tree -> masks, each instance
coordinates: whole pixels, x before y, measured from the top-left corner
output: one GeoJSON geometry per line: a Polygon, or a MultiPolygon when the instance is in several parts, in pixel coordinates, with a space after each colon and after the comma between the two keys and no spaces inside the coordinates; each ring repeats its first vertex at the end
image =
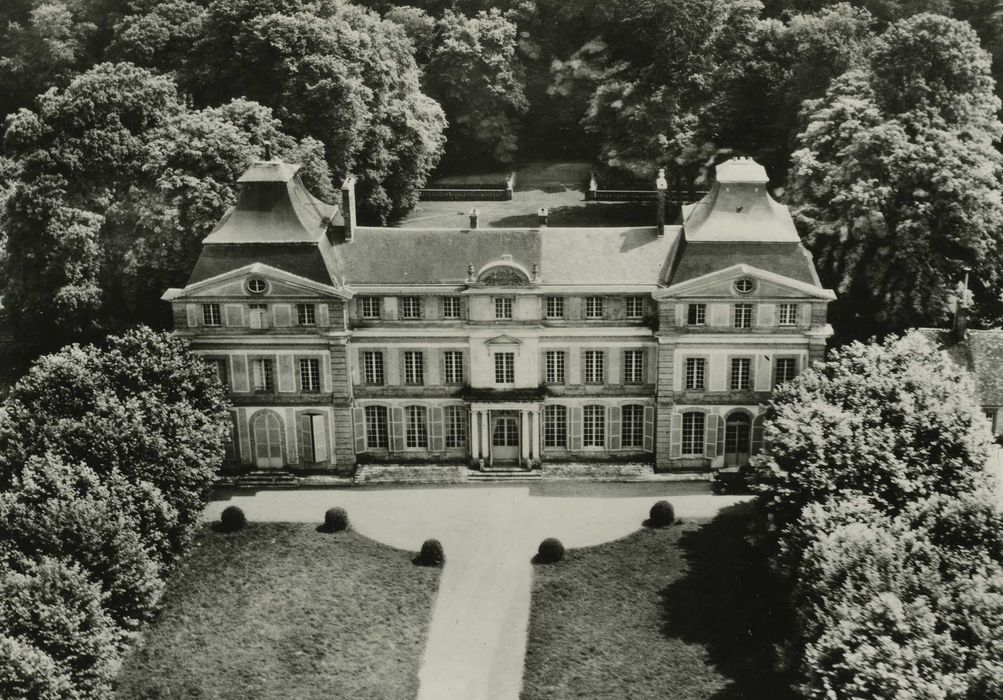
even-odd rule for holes
{"type": "Polygon", "coordinates": [[[9,698],[32,698],[36,700],[74,700],[79,697],[68,674],[63,671],[52,657],[22,639],[9,637],[0,633],[0,695],[9,698]]]}
{"type": "Polygon", "coordinates": [[[943,319],[947,297],[968,267],[975,271],[977,312],[989,318],[997,314],[1001,280],[996,260],[1000,251],[1003,206],[1000,201],[1001,159],[994,145],[1003,129],[995,114],[1000,104],[994,93],[988,58],[968,25],[939,16],[924,14],[894,23],[879,39],[865,66],[848,72],[834,81],[823,99],[806,103],[807,125],[799,137],[802,148],[794,154],[788,194],[799,226],[805,231],[824,283],[835,288],[840,296],[832,308],[834,321],[859,337],[878,331],[900,330],[913,325],[936,325],[943,319]]]}

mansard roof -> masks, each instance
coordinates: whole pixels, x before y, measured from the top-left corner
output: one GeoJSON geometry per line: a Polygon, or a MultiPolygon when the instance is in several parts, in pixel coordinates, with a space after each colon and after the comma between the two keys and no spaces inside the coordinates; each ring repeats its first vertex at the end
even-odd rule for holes
{"type": "Polygon", "coordinates": [[[950,331],[932,328],[924,328],[919,331],[944,350],[955,363],[971,372],[975,381],[978,400],[982,406],[1003,406],[1003,330],[969,330],[964,338],[960,339],[950,331]]]}
{"type": "Polygon", "coordinates": [[[690,241],[683,239],[669,276],[672,285],[740,264],[744,264],[821,288],[810,254],[799,242],[747,242],[690,241]]]}

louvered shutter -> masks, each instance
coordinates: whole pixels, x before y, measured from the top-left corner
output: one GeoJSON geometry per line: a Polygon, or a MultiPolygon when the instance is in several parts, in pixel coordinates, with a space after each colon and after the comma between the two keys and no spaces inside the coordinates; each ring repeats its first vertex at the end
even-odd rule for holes
{"type": "Polygon", "coordinates": [[[300,414],[298,422],[299,429],[298,434],[299,453],[304,464],[314,463],[316,461],[313,446],[312,433],[312,425],[311,416],[307,414],[300,414]]]}
{"type": "Polygon", "coordinates": [[[681,458],[682,436],[682,414],[678,413],[673,413],[671,417],[670,426],[670,458],[677,459],[681,458]]]}
{"type": "Polygon", "coordinates": [[[278,390],[281,392],[296,392],[296,384],[294,370],[294,358],[289,355],[281,355],[278,359],[278,365],[279,369],[278,376],[278,390]]]}
{"type": "Polygon", "coordinates": [[[609,449],[613,451],[621,450],[622,446],[622,434],[621,430],[622,422],[622,410],[620,406],[612,406],[609,411],[610,415],[609,436],[609,449]]]}
{"type": "Polygon", "coordinates": [[[651,406],[644,406],[643,446],[643,449],[648,452],[654,452],[654,433],[655,409],[651,406]]]}
{"type": "Polygon", "coordinates": [[[327,431],[327,423],[325,415],[317,414],[310,415],[312,426],[313,443],[314,453],[314,461],[318,463],[327,462],[328,458],[327,431]]]}
{"type": "Polygon", "coordinates": [[[431,439],[430,443],[432,452],[441,452],[445,449],[444,442],[444,412],[442,407],[434,406],[429,409],[430,431],[431,439]]]}
{"type": "Polygon", "coordinates": [[[764,447],[764,429],[765,413],[753,418],[751,432],[751,454],[754,455],[759,453],[764,447]]]}
{"type": "Polygon", "coordinates": [[[391,417],[391,444],[394,452],[402,452],[405,448],[404,421],[404,408],[395,406],[390,409],[391,417]]]}
{"type": "Polygon", "coordinates": [[[569,439],[571,451],[579,451],[583,449],[583,408],[580,406],[572,406],[570,409],[570,441],[569,439]]]}
{"type": "Polygon", "coordinates": [[[187,314],[188,327],[197,327],[201,325],[201,310],[198,304],[186,304],[187,314]]]}
{"type": "Polygon", "coordinates": [[[705,458],[713,459],[717,456],[718,442],[718,433],[720,420],[720,416],[709,413],[705,415],[705,458]]]}
{"type": "Polygon", "coordinates": [[[274,325],[277,327],[290,327],[292,324],[292,306],[289,304],[273,304],[274,314],[274,325]]]}
{"type": "Polygon", "coordinates": [[[362,453],[366,451],[366,437],[365,412],[363,408],[353,408],[352,412],[354,427],[355,449],[356,453],[362,453]]]}

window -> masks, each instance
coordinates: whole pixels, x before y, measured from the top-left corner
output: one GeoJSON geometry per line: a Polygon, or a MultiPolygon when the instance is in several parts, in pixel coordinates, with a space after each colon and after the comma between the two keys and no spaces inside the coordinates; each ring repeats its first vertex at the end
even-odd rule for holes
{"type": "Polygon", "coordinates": [[[778,358],[775,362],[775,385],[781,384],[795,377],[797,373],[797,362],[796,358],[778,358]]]}
{"type": "Polygon", "coordinates": [[[587,448],[590,447],[598,447],[600,448],[605,446],[605,406],[584,406],[583,439],[583,446],[587,448]]]}
{"type": "Polygon", "coordinates": [[[590,384],[600,384],[604,383],[604,351],[585,351],[584,356],[584,382],[590,384]]]}
{"type": "Polygon", "coordinates": [[[683,413],[682,426],[682,441],[681,450],[683,456],[691,456],[702,455],[704,451],[705,423],[705,415],[702,413],[693,412],[683,413]]]}
{"type": "Polygon", "coordinates": [[[228,385],[227,359],[223,358],[203,358],[206,363],[211,367],[222,385],[226,388],[228,385]]]}
{"type": "Polygon", "coordinates": [[[299,371],[301,392],[320,392],[320,368],[318,359],[301,359],[299,362],[299,371]]]}
{"type": "Polygon", "coordinates": [[[311,304],[296,304],[297,314],[297,321],[299,325],[308,326],[315,325],[316,321],[315,320],[315,305],[311,304]]]}
{"type": "Polygon", "coordinates": [[[546,303],[545,314],[547,319],[560,319],[564,317],[564,298],[557,296],[548,296],[546,299],[546,303]]]}
{"type": "Polygon", "coordinates": [[[789,303],[781,303],[778,308],[778,321],[780,326],[795,326],[798,321],[798,308],[797,304],[789,303]]]}
{"type": "Polygon", "coordinates": [[[623,363],[624,384],[639,384],[644,382],[644,351],[640,350],[628,350],[624,352],[623,363]]]}
{"type": "Polygon", "coordinates": [[[402,319],[421,319],[421,298],[414,296],[400,297],[400,313],[402,319]]]}
{"type": "Polygon", "coordinates": [[[687,325],[705,325],[706,321],[706,304],[689,304],[687,314],[687,325]]]}
{"type": "Polygon", "coordinates": [[[264,329],[268,327],[268,306],[264,304],[249,304],[249,324],[252,329],[264,329]]]}
{"type": "Polygon", "coordinates": [[[218,303],[202,304],[203,324],[206,326],[221,326],[221,317],[220,306],[218,303]]]}
{"type": "Polygon", "coordinates": [[[733,305],[733,327],[738,328],[750,328],[752,324],[752,304],[742,303],[733,305]]]}
{"type": "Polygon", "coordinates": [[[461,315],[460,310],[460,298],[455,296],[447,296],[442,298],[442,313],[444,319],[460,319],[461,315]]]}
{"type": "Polygon", "coordinates": [[[508,352],[499,352],[494,354],[495,366],[495,384],[514,384],[514,353],[508,352]]]}
{"type": "Polygon", "coordinates": [[[686,390],[702,390],[705,388],[706,360],[703,358],[687,358],[685,362],[685,368],[684,377],[686,390]]]}
{"type": "Polygon", "coordinates": [[[383,406],[365,406],[366,433],[366,441],[367,449],[387,449],[389,445],[389,436],[387,412],[387,408],[383,406]]]}
{"type": "Polygon", "coordinates": [[[565,351],[546,351],[545,356],[545,371],[546,383],[555,384],[561,384],[565,383],[565,351]]]}
{"type": "Polygon", "coordinates": [[[643,444],[644,414],[644,406],[640,405],[627,405],[622,407],[621,440],[621,444],[623,448],[641,448],[643,444]]]}
{"type": "Polygon", "coordinates": [[[419,406],[407,406],[406,411],[405,448],[419,449],[428,447],[428,438],[427,427],[426,408],[419,406]]]}
{"type": "Polygon", "coordinates": [[[645,301],[644,297],[635,296],[633,297],[626,297],[625,304],[626,318],[631,319],[639,319],[643,318],[644,314],[645,301]]]}
{"type": "Polygon", "coordinates": [[[445,384],[461,384],[463,381],[463,355],[461,351],[445,351],[443,354],[443,369],[444,367],[443,380],[445,384]]]}
{"type": "Polygon", "coordinates": [[[604,302],[603,297],[598,296],[586,297],[586,311],[585,315],[587,319],[601,319],[604,315],[604,302]]]}
{"type": "Polygon", "coordinates": [[[747,390],[751,389],[751,358],[732,358],[731,363],[730,388],[733,390],[747,390]]]}
{"type": "Polygon", "coordinates": [[[495,319],[499,320],[512,319],[513,317],[513,299],[510,297],[497,297],[494,299],[495,311],[495,319]]]}
{"type": "Polygon", "coordinates": [[[263,294],[267,289],[267,283],[262,278],[250,278],[247,283],[247,290],[253,294],[263,294]]]}
{"type": "Polygon", "coordinates": [[[363,319],[379,319],[381,314],[380,311],[381,306],[379,297],[371,296],[361,296],[358,302],[359,304],[360,314],[363,319]]]}
{"type": "Polygon", "coordinates": [[[734,286],[736,291],[741,294],[750,294],[755,288],[755,284],[753,280],[749,278],[741,278],[735,282],[734,286]]]}
{"type": "Polygon", "coordinates": [[[384,383],[384,368],[383,353],[380,351],[363,351],[362,355],[363,375],[363,379],[366,384],[381,385],[384,383]]]}
{"type": "Polygon", "coordinates": [[[544,447],[551,448],[566,448],[567,444],[567,410],[566,406],[552,405],[544,407],[544,447]]]}
{"type": "Polygon", "coordinates": [[[445,421],[445,444],[446,448],[463,448],[466,444],[466,436],[468,420],[467,411],[465,407],[461,406],[447,406],[444,413],[445,421]]]}
{"type": "Polygon", "coordinates": [[[269,359],[256,359],[251,361],[252,375],[252,382],[254,391],[259,392],[274,392],[274,369],[273,360],[269,359]]]}
{"type": "Polygon", "coordinates": [[[405,384],[416,385],[421,385],[424,383],[423,372],[423,353],[420,351],[404,351],[404,374],[405,384]]]}
{"type": "Polygon", "coordinates": [[[327,461],[327,452],[325,422],[325,416],[321,414],[307,413],[309,414],[300,414],[298,422],[298,434],[301,459],[303,463],[318,463],[327,461]]]}

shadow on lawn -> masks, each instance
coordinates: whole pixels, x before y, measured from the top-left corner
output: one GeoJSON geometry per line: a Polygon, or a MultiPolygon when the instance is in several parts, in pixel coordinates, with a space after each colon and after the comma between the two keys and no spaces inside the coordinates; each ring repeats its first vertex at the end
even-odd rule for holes
{"type": "Polygon", "coordinates": [[[765,698],[780,700],[798,697],[790,690],[790,679],[774,669],[773,645],[789,626],[784,603],[784,595],[770,576],[764,559],[746,538],[754,515],[754,503],[743,503],[722,509],[715,518],[698,529],[683,534],[679,542],[689,566],[687,574],[673,582],[662,591],[665,636],[703,645],[708,650],[709,660],[723,674],[732,679],[732,683],[713,697],[717,700],[736,700],[740,698],[765,698]]]}

